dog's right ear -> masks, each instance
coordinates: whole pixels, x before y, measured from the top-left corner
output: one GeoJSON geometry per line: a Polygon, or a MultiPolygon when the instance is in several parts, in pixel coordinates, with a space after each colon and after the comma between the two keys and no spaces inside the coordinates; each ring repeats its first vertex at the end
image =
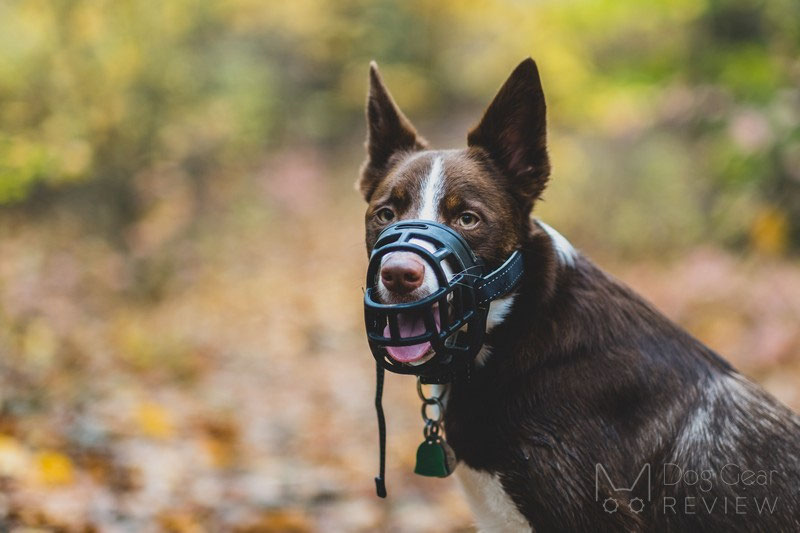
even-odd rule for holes
{"type": "Polygon", "coordinates": [[[530,57],[518,65],[496,95],[480,122],[468,135],[468,146],[483,149],[509,180],[513,190],[528,211],[544,189],[550,173],[550,167],[546,143],[546,105],[538,70],[535,63],[530,57]]]}
{"type": "Polygon", "coordinates": [[[370,82],[366,110],[368,133],[366,142],[367,158],[362,166],[360,178],[356,185],[367,202],[380,181],[385,177],[389,161],[394,154],[403,151],[414,151],[426,148],[427,142],[418,135],[414,127],[397,106],[382,81],[376,64],[373,60],[370,64],[369,78],[370,82]]]}

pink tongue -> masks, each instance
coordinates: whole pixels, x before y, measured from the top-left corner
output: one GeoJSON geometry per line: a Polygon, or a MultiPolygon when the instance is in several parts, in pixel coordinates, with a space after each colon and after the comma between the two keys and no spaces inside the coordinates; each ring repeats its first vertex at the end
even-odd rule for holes
{"type": "MultiPolygon", "coordinates": [[[[408,346],[387,346],[386,348],[390,356],[398,362],[409,363],[422,359],[431,347],[430,341],[424,343],[408,346]]],[[[426,332],[426,329],[422,315],[408,315],[402,313],[398,315],[398,327],[401,338],[407,338],[421,335],[426,332]]],[[[438,310],[434,310],[434,317],[435,323],[438,332],[440,324],[438,310]]],[[[387,325],[383,333],[385,337],[391,337],[389,325],[387,325]]]]}

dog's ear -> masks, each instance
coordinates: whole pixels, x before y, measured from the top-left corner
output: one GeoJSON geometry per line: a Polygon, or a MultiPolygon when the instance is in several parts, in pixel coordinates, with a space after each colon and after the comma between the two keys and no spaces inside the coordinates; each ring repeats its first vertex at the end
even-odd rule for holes
{"type": "Polygon", "coordinates": [[[427,142],[417,134],[416,130],[395,103],[380,77],[376,63],[373,60],[370,64],[369,81],[369,90],[366,109],[368,131],[366,143],[367,157],[361,169],[361,175],[357,187],[368,202],[381,179],[385,176],[390,158],[398,152],[420,150],[426,148],[427,142]]]}
{"type": "Polygon", "coordinates": [[[546,106],[537,66],[530,57],[517,66],[489,106],[480,122],[468,135],[468,146],[483,149],[496,165],[508,178],[514,192],[529,210],[545,188],[550,171],[546,142],[546,106]]]}

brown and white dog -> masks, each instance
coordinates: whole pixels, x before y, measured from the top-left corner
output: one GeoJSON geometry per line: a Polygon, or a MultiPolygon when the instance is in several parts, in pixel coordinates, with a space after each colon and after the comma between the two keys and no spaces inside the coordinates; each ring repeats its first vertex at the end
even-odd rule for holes
{"type": "MultiPolygon", "coordinates": [[[[395,104],[372,63],[368,104],[368,156],[357,185],[369,205],[366,214],[366,244],[369,251],[383,227],[401,219],[428,219],[449,225],[462,235],[480,258],[494,269],[517,248],[524,254],[525,276],[513,294],[491,304],[487,339],[471,380],[448,385],[444,420],[447,439],[458,457],[457,473],[482,531],[800,531],[800,418],[627,288],[591,263],[554,230],[529,216],[548,179],[550,168],[546,145],[545,99],[535,63],[528,58],[515,69],[468,138],[466,150],[431,150],[395,104]]],[[[418,300],[436,289],[436,280],[412,253],[400,253],[384,258],[378,292],[385,304],[418,300]]],[[[431,355],[428,346],[391,351],[390,356],[406,364],[419,364],[431,355]]]]}

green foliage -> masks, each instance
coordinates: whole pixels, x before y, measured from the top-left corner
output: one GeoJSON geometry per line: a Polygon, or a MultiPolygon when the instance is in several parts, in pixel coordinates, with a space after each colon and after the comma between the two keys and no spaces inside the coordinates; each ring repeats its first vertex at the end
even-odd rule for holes
{"type": "MultiPolygon", "coordinates": [[[[67,191],[90,184],[113,184],[108,194],[127,195],[138,206],[136,176],[158,170],[169,181],[179,169],[199,185],[219,168],[244,168],[259,161],[264,153],[286,145],[357,146],[362,133],[366,62],[377,59],[398,100],[411,117],[429,124],[475,116],[517,61],[530,54],[539,62],[548,95],[554,152],[567,144],[592,160],[581,170],[593,174],[592,187],[618,191],[621,171],[630,169],[668,189],[618,201],[630,204],[603,214],[616,226],[644,226],[660,198],[682,189],[685,208],[663,213],[671,230],[648,236],[664,247],[681,243],[687,234],[740,242],[760,210],[785,212],[800,243],[800,181],[797,160],[800,113],[800,4],[791,0],[583,0],[572,2],[534,2],[303,0],[291,2],[243,0],[224,2],[176,0],[171,2],[62,0],[16,0],[0,4],[0,205],[25,203],[37,191],[67,191]],[[739,198],[750,206],[751,215],[718,219],[701,216],[724,209],[713,198],[739,198]],[[630,160],[631,152],[655,154],[645,161],[630,160]],[[602,164],[589,147],[602,143],[602,164]],[[663,174],[667,167],[680,174],[663,174]]],[[[561,200],[586,194],[567,190],[585,181],[556,159],[553,196],[561,200]]],[[[544,212],[592,238],[592,229],[546,208],[544,212]]],[[[620,236],[619,246],[636,248],[642,244],[620,236]]]]}

